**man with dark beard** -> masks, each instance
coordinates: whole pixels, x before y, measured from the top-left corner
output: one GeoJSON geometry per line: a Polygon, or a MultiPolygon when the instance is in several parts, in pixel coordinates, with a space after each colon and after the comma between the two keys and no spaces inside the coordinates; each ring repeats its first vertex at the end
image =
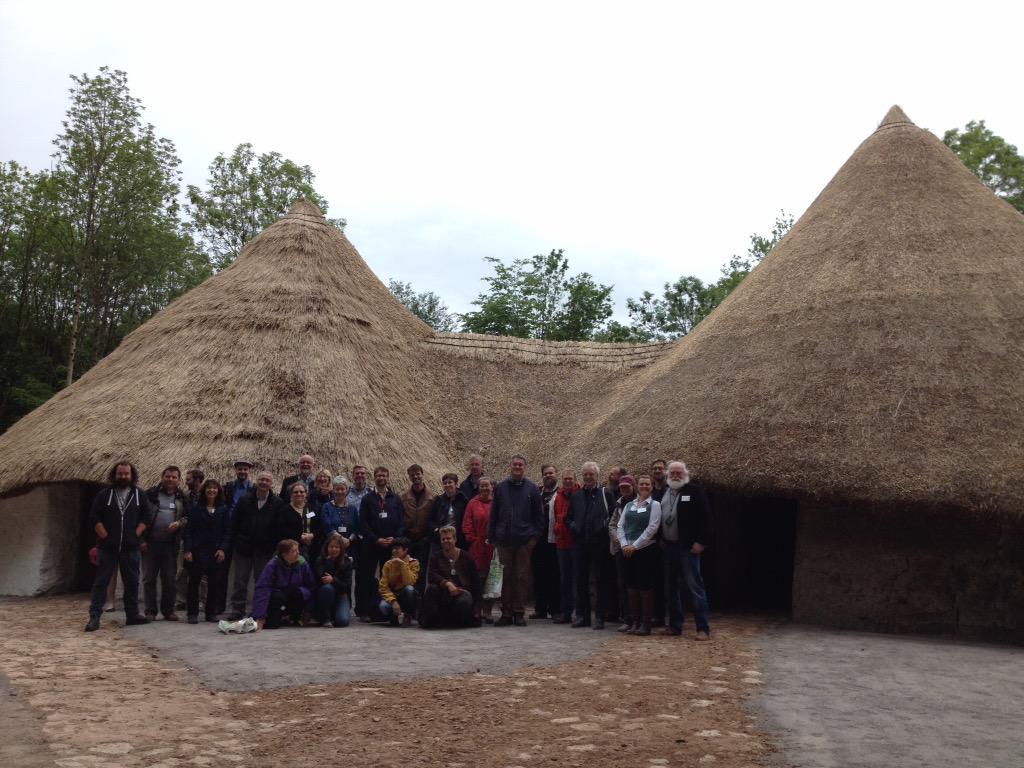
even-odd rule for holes
{"type": "Polygon", "coordinates": [[[109,483],[94,499],[90,512],[90,521],[97,537],[97,574],[92,588],[88,622],[85,628],[86,633],[96,631],[99,627],[108,585],[116,568],[120,571],[124,592],[123,598],[127,625],[146,624],[150,622],[138,612],[138,598],[141,537],[151,522],[151,512],[147,496],[137,487],[138,471],[130,462],[119,462],[109,472],[109,483]]]}

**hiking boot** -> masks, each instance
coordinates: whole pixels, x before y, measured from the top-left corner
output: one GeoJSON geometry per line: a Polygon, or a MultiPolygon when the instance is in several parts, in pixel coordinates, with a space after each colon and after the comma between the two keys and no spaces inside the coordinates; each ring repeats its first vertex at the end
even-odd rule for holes
{"type": "Polygon", "coordinates": [[[700,641],[706,641],[710,640],[709,632],[701,630],[696,632],[695,640],[700,641]]]}
{"type": "Polygon", "coordinates": [[[627,622],[618,627],[617,631],[621,633],[629,633],[636,627],[631,621],[627,621],[627,622]]]}
{"type": "Polygon", "coordinates": [[[679,636],[683,633],[680,629],[673,627],[669,626],[660,630],[657,634],[660,636],[679,636]]]}
{"type": "Polygon", "coordinates": [[[513,624],[513,617],[503,615],[494,622],[494,627],[500,627],[509,626],[513,624]]]}
{"type": "Polygon", "coordinates": [[[97,616],[90,616],[90,617],[84,629],[85,632],[92,632],[97,631],[100,627],[100,618],[97,616]]]}
{"type": "Polygon", "coordinates": [[[325,628],[333,628],[333,623],[329,621],[324,622],[320,625],[325,628]]]}
{"type": "Polygon", "coordinates": [[[559,616],[552,619],[552,624],[571,624],[572,620],[571,617],[559,616]]]}
{"type": "Polygon", "coordinates": [[[144,625],[150,623],[150,619],[138,614],[134,614],[136,615],[126,616],[125,626],[144,625]]]}
{"type": "Polygon", "coordinates": [[[574,628],[578,628],[587,627],[591,625],[590,621],[586,619],[581,618],[572,622],[571,627],[574,628]]]}
{"type": "Polygon", "coordinates": [[[527,620],[523,614],[517,614],[513,616],[513,622],[514,626],[523,627],[527,627],[527,620]]]}
{"type": "Polygon", "coordinates": [[[196,615],[189,615],[187,618],[187,623],[190,624],[198,624],[198,616],[196,615]]]}
{"type": "Polygon", "coordinates": [[[156,615],[155,611],[145,611],[145,618],[151,622],[156,620],[156,615]]]}
{"type": "Polygon", "coordinates": [[[605,620],[599,619],[594,622],[592,629],[597,630],[605,630],[605,620]]]}
{"type": "Polygon", "coordinates": [[[539,620],[548,618],[547,613],[534,612],[529,615],[529,620],[539,620]]]}
{"type": "Polygon", "coordinates": [[[205,621],[211,623],[217,623],[219,620],[217,616],[213,614],[207,614],[205,617],[205,621]]]}
{"type": "Polygon", "coordinates": [[[174,612],[173,611],[164,614],[164,621],[177,622],[180,620],[179,616],[174,612]]]}

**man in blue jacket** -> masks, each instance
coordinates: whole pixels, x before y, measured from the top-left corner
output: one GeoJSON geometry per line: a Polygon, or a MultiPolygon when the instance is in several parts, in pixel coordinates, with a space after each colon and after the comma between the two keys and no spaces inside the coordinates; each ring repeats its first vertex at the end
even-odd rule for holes
{"type": "Polygon", "coordinates": [[[108,585],[116,568],[120,570],[124,592],[124,605],[127,625],[148,624],[148,620],[139,614],[138,605],[140,554],[140,538],[152,521],[147,495],[137,487],[138,471],[130,462],[119,462],[109,471],[109,483],[94,499],[90,512],[90,521],[97,537],[97,574],[92,588],[88,622],[84,630],[91,633],[99,628],[108,585]]]}
{"type": "Polygon", "coordinates": [[[512,456],[509,477],[497,485],[494,492],[488,528],[488,540],[496,547],[503,570],[501,617],[496,621],[495,626],[526,626],[525,603],[530,577],[530,554],[543,530],[544,519],[541,495],[537,486],[525,477],[526,460],[520,453],[512,456]]]}

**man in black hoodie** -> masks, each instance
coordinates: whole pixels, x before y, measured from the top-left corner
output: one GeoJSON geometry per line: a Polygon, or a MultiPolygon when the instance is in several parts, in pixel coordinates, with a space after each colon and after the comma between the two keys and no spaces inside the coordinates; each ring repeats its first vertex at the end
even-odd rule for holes
{"type": "Polygon", "coordinates": [[[496,621],[495,626],[526,626],[525,602],[530,580],[530,554],[543,530],[543,515],[541,494],[537,486],[525,477],[526,459],[518,453],[512,457],[509,477],[496,485],[489,519],[488,540],[496,547],[503,570],[501,617],[496,621]]]}
{"type": "Polygon", "coordinates": [[[90,617],[84,631],[91,632],[99,628],[108,585],[116,567],[120,570],[124,592],[124,605],[127,625],[145,624],[149,621],[138,613],[138,597],[140,556],[140,538],[152,521],[147,496],[137,488],[138,471],[130,462],[118,462],[109,473],[109,485],[101,490],[94,500],[90,512],[90,520],[97,537],[97,571],[91,594],[90,617]]]}

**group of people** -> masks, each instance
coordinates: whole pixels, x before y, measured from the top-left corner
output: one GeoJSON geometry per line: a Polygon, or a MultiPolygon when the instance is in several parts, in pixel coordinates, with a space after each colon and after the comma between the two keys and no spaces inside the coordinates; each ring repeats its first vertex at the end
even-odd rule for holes
{"type": "Polygon", "coordinates": [[[441,476],[442,493],[431,493],[419,464],[408,467],[408,489],[399,495],[392,487],[389,469],[379,466],[371,472],[362,464],[352,467],[353,480],[317,467],[312,455],[303,455],[275,495],[273,475],[245,460],[235,462],[235,478],[222,484],[193,468],[183,478],[179,467],[165,467],[158,485],[142,491],[134,464],[119,461],[110,471],[109,484],[96,495],[89,514],[96,534],[96,571],[86,632],[98,629],[112,578],[121,573],[126,624],[149,623],[160,613],[166,621],[179,621],[175,608],[184,603],[188,623],[199,623],[201,603],[205,620],[254,618],[259,629],[316,622],[325,627],[348,627],[354,614],[362,621],[423,628],[527,625],[526,605],[532,582],[534,610],[529,618],[603,630],[608,620],[621,621],[620,631],[647,636],[659,625],[663,635],[682,635],[684,594],[692,606],[697,640],[709,640],[708,604],[701,571],[701,556],[712,535],[708,498],[681,461],[654,461],[649,471],[632,475],[623,467],[613,467],[602,482],[599,465],[588,460],[578,471],[543,464],[539,484],[526,477],[526,457],[513,455],[506,478],[496,481],[485,474],[481,456],[470,456],[464,481],[452,472],[441,476]],[[140,566],[145,611],[139,612],[140,566]],[[500,602],[500,617],[491,617],[495,601],[500,602]]]}

